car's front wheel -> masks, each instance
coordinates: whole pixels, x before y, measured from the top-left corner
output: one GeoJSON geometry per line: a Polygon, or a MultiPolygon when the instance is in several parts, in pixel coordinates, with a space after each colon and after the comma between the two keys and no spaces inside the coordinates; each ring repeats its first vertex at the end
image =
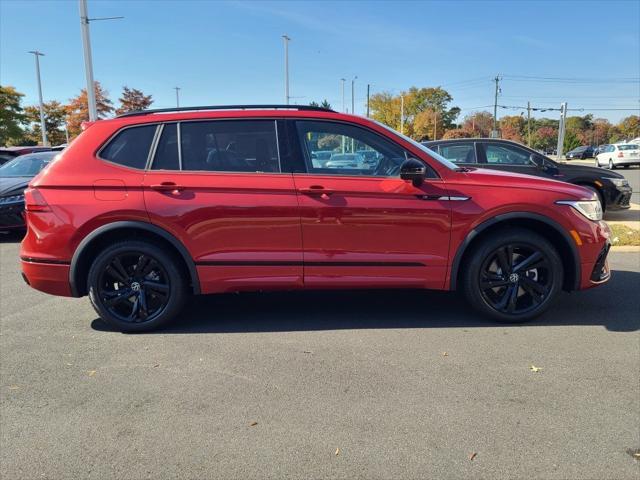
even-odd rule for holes
{"type": "Polygon", "coordinates": [[[518,228],[507,228],[486,236],[473,250],[464,267],[462,287],[466,298],[475,309],[486,315],[503,322],[520,322],[532,319],[545,311],[559,295],[563,280],[563,269],[562,262],[555,248],[543,237],[530,230],[518,228]]]}
{"type": "Polygon", "coordinates": [[[150,243],[138,241],[125,241],[109,246],[97,256],[90,268],[88,276],[89,297],[94,308],[100,317],[119,331],[137,332],[153,330],[171,321],[181,310],[187,294],[184,275],[176,258],[160,247],[150,243]]]}

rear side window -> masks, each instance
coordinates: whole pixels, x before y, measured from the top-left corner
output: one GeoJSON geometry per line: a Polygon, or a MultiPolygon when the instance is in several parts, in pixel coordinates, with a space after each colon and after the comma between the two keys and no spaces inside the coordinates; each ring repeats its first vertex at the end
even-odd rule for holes
{"type": "Polygon", "coordinates": [[[156,148],[152,169],[173,170],[180,170],[177,133],[177,125],[175,124],[164,124],[161,135],[156,148]]]}
{"type": "Polygon", "coordinates": [[[276,131],[276,123],[272,120],[223,120],[219,121],[181,122],[179,126],[181,149],[182,169],[194,171],[244,172],[281,172],[280,165],[276,131]]]}
{"type": "Polygon", "coordinates": [[[455,163],[477,163],[475,149],[475,145],[472,141],[468,143],[458,143],[450,145],[440,145],[439,153],[447,159],[455,163]]]}
{"type": "Polygon", "coordinates": [[[156,125],[144,125],[146,126],[133,127],[127,128],[121,131],[103,148],[99,155],[100,158],[127,167],[140,169],[144,169],[146,164],[150,148],[156,129],[156,125]]]}

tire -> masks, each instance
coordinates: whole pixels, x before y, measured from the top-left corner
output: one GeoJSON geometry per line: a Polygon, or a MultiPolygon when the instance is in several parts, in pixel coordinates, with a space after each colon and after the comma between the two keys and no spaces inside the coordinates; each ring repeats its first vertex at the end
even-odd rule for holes
{"type": "Polygon", "coordinates": [[[606,206],[601,192],[595,187],[591,185],[587,185],[581,184],[580,186],[592,191],[592,192],[596,193],[597,196],[602,208],[603,213],[605,212],[606,206]]]}
{"type": "Polygon", "coordinates": [[[470,305],[481,314],[501,322],[516,323],[527,321],[537,317],[549,308],[557,298],[562,286],[564,273],[561,258],[553,246],[543,237],[530,230],[521,228],[506,228],[491,233],[480,241],[466,258],[462,281],[463,293],[470,305]],[[532,262],[527,268],[520,263],[533,255],[532,262]],[[501,251],[503,260],[504,270],[500,266],[501,251]],[[515,295],[515,302],[511,301],[515,295]]]}
{"type": "Polygon", "coordinates": [[[88,277],[89,296],[92,306],[102,319],[117,330],[124,332],[139,332],[155,330],[173,320],[181,310],[187,297],[187,284],[184,272],[175,256],[155,244],[139,241],[125,241],[109,246],[96,257],[89,270],[88,277]]]}
{"type": "Polygon", "coordinates": [[[608,167],[610,170],[614,170],[615,168],[615,166],[611,158],[610,160],[609,158],[608,167]]]}

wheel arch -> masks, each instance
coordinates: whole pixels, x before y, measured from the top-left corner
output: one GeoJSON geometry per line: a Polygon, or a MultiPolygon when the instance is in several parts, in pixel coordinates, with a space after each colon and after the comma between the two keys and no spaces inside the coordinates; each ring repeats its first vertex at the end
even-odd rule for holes
{"type": "Polygon", "coordinates": [[[70,264],[69,280],[72,296],[79,297],[86,295],[88,291],[87,286],[87,276],[93,254],[116,238],[121,239],[122,237],[146,240],[156,243],[172,252],[181,262],[190,278],[191,289],[194,294],[200,294],[200,283],[195,263],[183,243],[170,233],[163,229],[152,224],[140,221],[117,221],[100,226],[87,235],[79,244],[75,251],[70,264]]]}
{"type": "Polygon", "coordinates": [[[581,277],[581,266],[579,254],[572,238],[558,223],[544,216],[528,212],[513,212],[505,214],[498,215],[480,224],[471,230],[457,249],[451,268],[450,290],[456,290],[461,272],[460,267],[466,255],[470,254],[481,238],[501,228],[515,226],[529,229],[547,238],[558,250],[563,263],[564,275],[563,289],[567,291],[578,290],[581,277]]]}

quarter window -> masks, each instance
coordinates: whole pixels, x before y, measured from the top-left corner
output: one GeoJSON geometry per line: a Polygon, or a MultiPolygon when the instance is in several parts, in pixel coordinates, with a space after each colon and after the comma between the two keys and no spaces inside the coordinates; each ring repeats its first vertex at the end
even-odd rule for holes
{"type": "Polygon", "coordinates": [[[297,128],[303,149],[308,173],[339,175],[399,176],[400,166],[408,157],[407,153],[400,147],[377,135],[364,129],[344,124],[327,122],[297,121],[297,128]]]}
{"type": "Polygon", "coordinates": [[[156,125],[144,125],[146,126],[133,127],[127,128],[121,131],[104,147],[100,153],[100,158],[104,159],[123,166],[140,169],[144,169],[148,158],[149,151],[156,129],[156,125]]]}
{"type": "Polygon", "coordinates": [[[194,171],[247,172],[280,172],[280,168],[276,132],[275,121],[269,120],[253,120],[249,121],[236,120],[224,121],[184,122],[179,124],[182,161],[182,169],[194,171]]]}
{"type": "Polygon", "coordinates": [[[450,145],[440,145],[439,153],[448,160],[449,160],[455,163],[475,163],[477,162],[475,150],[475,145],[472,141],[468,143],[458,143],[450,145]]]}

